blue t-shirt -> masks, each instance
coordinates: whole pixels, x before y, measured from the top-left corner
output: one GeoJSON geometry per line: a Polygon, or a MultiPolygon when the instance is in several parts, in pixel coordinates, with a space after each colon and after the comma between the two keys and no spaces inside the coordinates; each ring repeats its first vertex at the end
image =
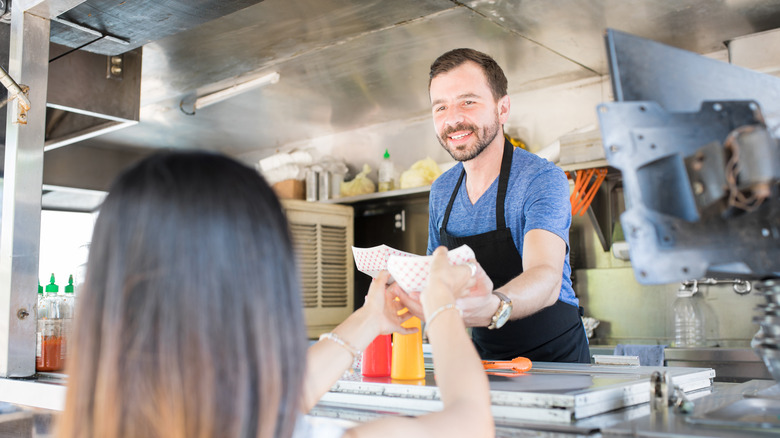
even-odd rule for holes
{"type": "MultiPolygon", "coordinates": [[[[580,304],[572,289],[569,255],[569,230],[571,222],[570,188],[564,172],[551,162],[519,148],[514,148],[513,156],[505,203],[505,219],[518,252],[522,256],[524,236],[530,230],[541,229],[554,233],[567,244],[559,299],[576,307],[580,304]]],[[[463,237],[485,233],[496,229],[495,209],[498,184],[498,177],[473,206],[466,191],[466,177],[463,181],[452,208],[447,231],[452,236],[463,237]]],[[[427,253],[431,254],[440,244],[440,230],[446,208],[463,167],[462,163],[457,163],[454,167],[444,173],[432,183],[429,202],[429,235],[427,253]]]]}

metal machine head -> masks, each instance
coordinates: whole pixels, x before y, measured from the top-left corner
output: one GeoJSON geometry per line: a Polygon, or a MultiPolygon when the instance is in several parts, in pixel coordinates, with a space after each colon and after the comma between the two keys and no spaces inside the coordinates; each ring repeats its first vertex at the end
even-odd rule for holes
{"type": "Polygon", "coordinates": [[[615,102],[599,105],[598,112],[607,162],[622,172],[626,207],[621,223],[629,245],[632,266],[639,283],[658,284],[705,277],[780,278],[780,144],[777,137],[780,124],[780,79],[609,29],[606,38],[615,102]]]}

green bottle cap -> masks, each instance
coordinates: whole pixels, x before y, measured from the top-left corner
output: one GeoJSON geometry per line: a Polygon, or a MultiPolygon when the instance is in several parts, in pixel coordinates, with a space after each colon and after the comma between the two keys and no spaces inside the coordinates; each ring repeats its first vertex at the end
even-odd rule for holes
{"type": "Polygon", "coordinates": [[[383,157],[385,158],[383,159],[390,159],[390,155],[388,149],[386,149],[383,157]]]}
{"type": "Polygon", "coordinates": [[[40,283],[40,280],[38,283],[38,294],[41,295],[43,294],[43,288],[40,283]]]}
{"type": "Polygon", "coordinates": [[[64,292],[67,293],[74,293],[73,278],[72,273],[69,277],[69,284],[64,287],[64,292]]]}
{"type": "Polygon", "coordinates": [[[46,285],[45,289],[46,293],[57,293],[58,291],[58,287],[55,283],[55,278],[53,272],[50,278],[50,284],[46,285]]]}

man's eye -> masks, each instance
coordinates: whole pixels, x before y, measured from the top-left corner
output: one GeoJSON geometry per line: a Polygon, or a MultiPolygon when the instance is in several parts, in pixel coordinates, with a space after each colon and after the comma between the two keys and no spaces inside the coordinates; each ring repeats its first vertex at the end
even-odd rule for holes
{"type": "Polygon", "coordinates": [[[444,110],[446,108],[443,106],[439,106],[441,107],[437,107],[433,110],[436,112],[439,112],[444,110]]]}
{"type": "Polygon", "coordinates": [[[474,103],[473,101],[466,101],[465,100],[464,105],[470,105],[474,103]]]}

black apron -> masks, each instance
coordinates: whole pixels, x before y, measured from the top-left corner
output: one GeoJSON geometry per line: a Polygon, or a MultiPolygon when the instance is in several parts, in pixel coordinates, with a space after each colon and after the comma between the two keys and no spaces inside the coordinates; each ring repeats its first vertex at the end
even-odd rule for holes
{"type": "MultiPolygon", "coordinates": [[[[553,305],[543,309],[532,315],[518,320],[510,320],[500,329],[490,330],[485,327],[472,327],[472,339],[479,354],[483,360],[509,360],[519,356],[527,357],[533,361],[591,363],[587,340],[578,308],[559,300],[553,305]]],[[[476,235],[458,237],[448,234],[446,229],[454,202],[465,175],[464,169],[454,189],[445,213],[440,231],[440,242],[450,250],[466,244],[474,250],[476,258],[494,284],[494,289],[498,289],[523,272],[522,259],[513,241],[510,229],[506,227],[504,208],[513,152],[513,146],[505,140],[496,200],[496,230],[476,235]]]]}

